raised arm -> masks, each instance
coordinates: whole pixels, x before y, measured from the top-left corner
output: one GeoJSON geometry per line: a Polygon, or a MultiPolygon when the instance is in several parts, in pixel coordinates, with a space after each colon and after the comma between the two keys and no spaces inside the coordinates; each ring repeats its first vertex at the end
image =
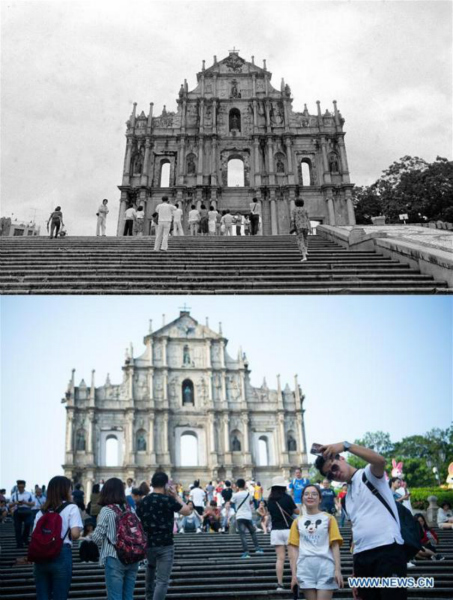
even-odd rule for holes
{"type": "MultiPolygon", "coordinates": [[[[372,473],[375,477],[380,478],[384,475],[386,462],[385,458],[376,452],[368,448],[366,448],[356,444],[351,444],[347,451],[352,454],[362,459],[370,464],[372,473]]],[[[332,458],[345,451],[344,442],[333,444],[320,447],[320,451],[323,455],[325,459],[332,458]]]]}

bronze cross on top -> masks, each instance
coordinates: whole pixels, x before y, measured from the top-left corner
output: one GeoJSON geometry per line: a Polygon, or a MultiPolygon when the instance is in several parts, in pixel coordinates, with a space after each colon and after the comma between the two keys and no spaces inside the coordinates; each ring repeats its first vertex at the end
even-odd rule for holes
{"type": "Polygon", "coordinates": [[[235,49],[235,48],[234,46],[233,50],[229,50],[229,53],[236,53],[236,54],[240,51],[239,49],[235,49]]]}
{"type": "Polygon", "coordinates": [[[190,307],[186,306],[186,304],[185,302],[183,307],[179,307],[179,309],[186,312],[191,309],[190,307]]]}

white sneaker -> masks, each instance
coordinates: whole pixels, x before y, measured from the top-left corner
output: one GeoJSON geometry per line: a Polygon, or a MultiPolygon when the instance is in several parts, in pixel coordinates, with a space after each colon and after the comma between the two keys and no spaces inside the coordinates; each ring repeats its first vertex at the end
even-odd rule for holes
{"type": "Polygon", "coordinates": [[[414,563],[410,561],[410,562],[407,563],[407,568],[414,568],[416,567],[415,563],[414,563]]]}
{"type": "Polygon", "coordinates": [[[201,533],[201,531],[202,533],[201,528],[197,528],[196,533],[201,533]]]}
{"type": "Polygon", "coordinates": [[[181,529],[180,529],[179,533],[182,534],[186,533],[185,532],[183,528],[181,529]]]}

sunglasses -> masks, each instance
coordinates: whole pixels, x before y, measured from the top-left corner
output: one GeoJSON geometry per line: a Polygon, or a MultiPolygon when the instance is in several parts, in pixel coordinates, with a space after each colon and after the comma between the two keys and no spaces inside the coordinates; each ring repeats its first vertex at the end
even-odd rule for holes
{"type": "Polygon", "coordinates": [[[339,465],[334,463],[330,468],[328,472],[325,475],[326,479],[330,480],[328,481],[332,481],[335,479],[335,475],[341,472],[341,469],[339,465]]]}

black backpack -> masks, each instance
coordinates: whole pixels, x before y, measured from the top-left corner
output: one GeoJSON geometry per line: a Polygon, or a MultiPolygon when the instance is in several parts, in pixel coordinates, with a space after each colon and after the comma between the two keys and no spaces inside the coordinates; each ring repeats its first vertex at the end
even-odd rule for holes
{"type": "MultiPolygon", "coordinates": [[[[403,546],[407,561],[411,561],[422,548],[419,523],[414,518],[410,511],[399,502],[395,502],[399,518],[401,534],[405,545],[403,546]]],[[[397,521],[395,514],[390,506],[377,489],[367,478],[364,471],[362,477],[362,481],[376,498],[382,503],[396,521],[397,521]]]]}

